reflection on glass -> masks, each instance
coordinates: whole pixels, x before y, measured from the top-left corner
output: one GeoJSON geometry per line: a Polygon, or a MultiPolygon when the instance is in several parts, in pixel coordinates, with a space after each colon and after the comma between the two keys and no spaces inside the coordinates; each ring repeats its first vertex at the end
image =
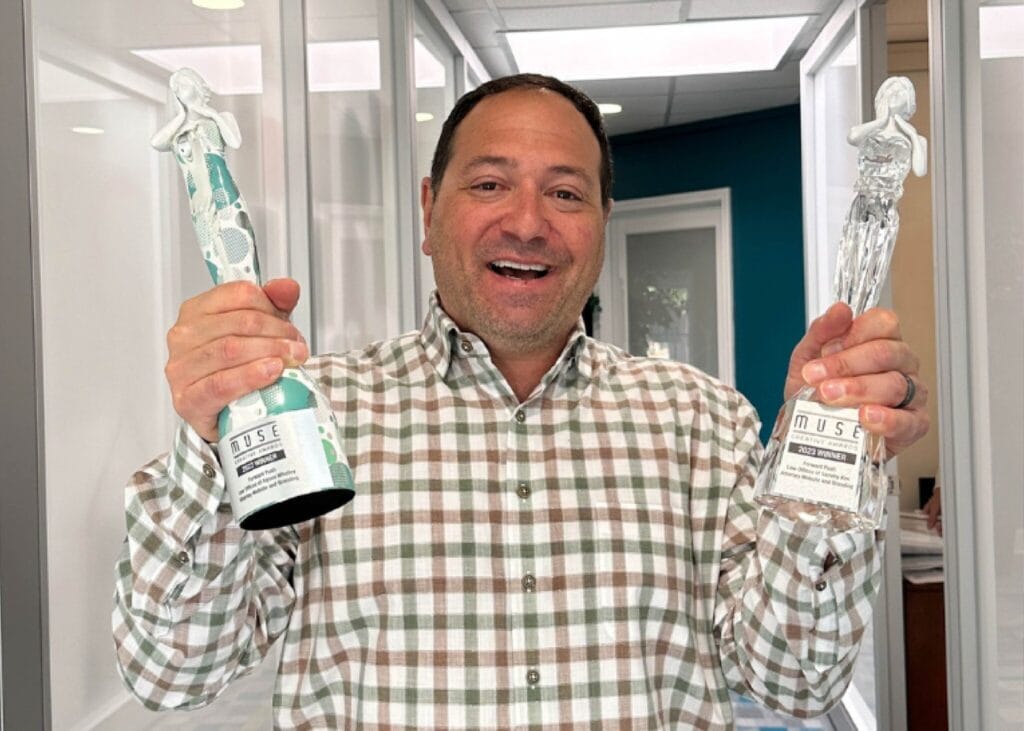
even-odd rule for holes
{"type": "Polygon", "coordinates": [[[346,351],[386,336],[386,268],[384,230],[385,216],[396,216],[384,194],[385,177],[382,132],[387,111],[381,92],[382,65],[376,3],[332,3],[325,0],[306,3],[307,73],[310,92],[308,96],[309,174],[312,217],[312,310],[319,350],[346,351]]]}
{"type": "MultiPolygon", "coordinates": [[[[415,22],[414,58],[416,81],[415,131],[416,139],[416,181],[429,176],[432,156],[444,122],[455,102],[454,54],[421,14],[417,12],[415,22]]],[[[420,270],[420,291],[425,295],[434,289],[433,271],[429,261],[422,260],[420,270]]],[[[418,249],[414,255],[420,256],[418,249]]],[[[421,308],[425,303],[417,303],[421,308]]]]}
{"type": "Polygon", "coordinates": [[[1024,380],[1021,376],[1021,365],[1024,361],[1024,328],[1021,324],[1024,301],[1024,135],[1021,128],[1021,112],[1024,107],[1024,2],[980,7],[981,103],[984,202],[985,320],[988,348],[986,365],[987,391],[980,396],[989,400],[988,444],[981,445],[991,453],[982,460],[991,463],[991,483],[973,488],[991,492],[992,514],[981,513],[978,549],[983,556],[990,556],[994,575],[986,577],[985,585],[991,587],[994,615],[985,617],[989,622],[984,641],[994,655],[982,670],[990,695],[984,699],[993,728],[1017,728],[1024,723],[1024,489],[1024,452],[1021,448],[1021,415],[1024,411],[1024,380]]]}
{"type": "Polygon", "coordinates": [[[650,233],[631,233],[626,238],[629,350],[636,355],[669,359],[689,363],[713,375],[718,372],[716,244],[714,228],[696,228],[650,233]]]}
{"type": "MultiPolygon", "coordinates": [[[[151,150],[147,140],[167,120],[169,58],[158,61],[160,49],[203,49],[189,60],[218,82],[218,106],[236,116],[246,141],[243,152],[231,159],[232,172],[246,193],[258,239],[268,241],[267,221],[280,217],[279,201],[269,210],[265,166],[281,130],[267,121],[281,116],[281,105],[260,95],[262,75],[280,37],[277,0],[250,0],[243,10],[215,14],[182,2],[103,0],[34,0],[30,7],[32,66],[35,72],[34,121],[39,227],[39,256],[47,522],[48,628],[50,647],[50,707],[53,728],[167,728],[172,717],[154,715],[130,699],[111,661],[110,620],[111,565],[125,528],[120,486],[143,461],[170,448],[175,421],[162,372],[166,358],[165,334],[182,299],[209,288],[209,274],[195,253],[187,202],[174,161],[151,150]]],[[[202,710],[188,722],[202,726],[210,716],[202,710]]]]}
{"type": "Polygon", "coordinates": [[[817,168],[825,174],[825,193],[824,210],[825,221],[824,240],[817,243],[827,245],[828,259],[825,269],[830,278],[835,269],[838,246],[850,200],[854,197],[853,184],[857,177],[856,149],[846,142],[848,131],[860,121],[860,102],[855,38],[851,35],[848,41],[840,44],[838,50],[814,79],[816,104],[825,121],[817,147],[825,155],[817,168]]]}

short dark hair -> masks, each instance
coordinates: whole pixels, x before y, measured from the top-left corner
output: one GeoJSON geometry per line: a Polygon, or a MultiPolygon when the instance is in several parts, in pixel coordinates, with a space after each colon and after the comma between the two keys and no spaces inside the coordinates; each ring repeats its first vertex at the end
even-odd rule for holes
{"type": "Polygon", "coordinates": [[[599,179],[602,205],[606,207],[610,201],[613,178],[613,166],[608,138],[604,127],[602,114],[593,100],[583,92],[553,77],[537,74],[519,74],[491,80],[462,96],[457,102],[445,122],[435,149],[431,169],[431,185],[432,195],[436,196],[442,179],[451,158],[453,141],[457,127],[474,107],[486,97],[518,89],[546,89],[557,93],[569,100],[585,119],[596,137],[600,150],[600,164],[599,179]]]}

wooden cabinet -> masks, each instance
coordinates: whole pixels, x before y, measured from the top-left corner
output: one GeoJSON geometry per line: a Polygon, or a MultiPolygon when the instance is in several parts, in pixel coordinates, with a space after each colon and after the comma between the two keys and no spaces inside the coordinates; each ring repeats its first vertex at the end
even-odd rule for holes
{"type": "Polygon", "coordinates": [[[903,592],[907,702],[907,726],[910,731],[940,731],[948,728],[946,680],[943,583],[917,584],[903,579],[903,592]]]}

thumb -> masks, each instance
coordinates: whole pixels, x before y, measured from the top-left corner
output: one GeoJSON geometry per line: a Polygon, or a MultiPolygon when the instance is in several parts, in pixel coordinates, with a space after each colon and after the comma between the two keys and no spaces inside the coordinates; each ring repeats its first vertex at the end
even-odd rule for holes
{"type": "Polygon", "coordinates": [[[268,281],[263,287],[265,293],[272,303],[283,315],[288,316],[296,306],[300,293],[300,286],[297,281],[289,278],[281,278],[268,281]]]}

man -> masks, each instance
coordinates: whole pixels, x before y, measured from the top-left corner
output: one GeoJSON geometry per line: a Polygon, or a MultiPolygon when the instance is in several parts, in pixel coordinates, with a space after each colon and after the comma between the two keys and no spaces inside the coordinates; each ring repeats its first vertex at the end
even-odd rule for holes
{"type": "MultiPolygon", "coordinates": [[[[433,261],[438,293],[422,330],[356,352],[306,362],[335,406],[359,493],[351,504],[321,519],[274,531],[245,533],[232,521],[213,447],[217,413],[231,399],[274,381],[284,365],[305,360],[306,346],[286,318],[299,296],[294,281],[223,285],[186,303],[170,333],[167,377],[182,421],[172,454],[143,468],[127,487],[128,538],[118,569],[114,630],[122,673],[134,693],[152,708],[199,707],[260,661],[280,636],[283,644],[273,708],[281,728],[497,728],[522,727],[727,728],[733,724],[728,687],[800,716],[819,713],[838,700],[847,682],[879,579],[880,549],[873,534],[824,535],[758,511],[750,497],[760,449],[755,411],[737,392],[683,364],[633,358],[582,335],[578,317],[602,266],[604,226],[610,211],[611,164],[600,115],[589,99],[554,79],[526,75],[493,81],[460,100],[442,132],[431,175],[421,189],[427,253],[433,261]]],[[[864,404],[861,419],[898,449],[926,430],[923,388],[909,408],[895,410],[917,368],[891,313],[876,310],[852,323],[848,308],[836,306],[814,323],[794,352],[785,387],[788,395],[809,379],[835,404],[864,404]]]]}

